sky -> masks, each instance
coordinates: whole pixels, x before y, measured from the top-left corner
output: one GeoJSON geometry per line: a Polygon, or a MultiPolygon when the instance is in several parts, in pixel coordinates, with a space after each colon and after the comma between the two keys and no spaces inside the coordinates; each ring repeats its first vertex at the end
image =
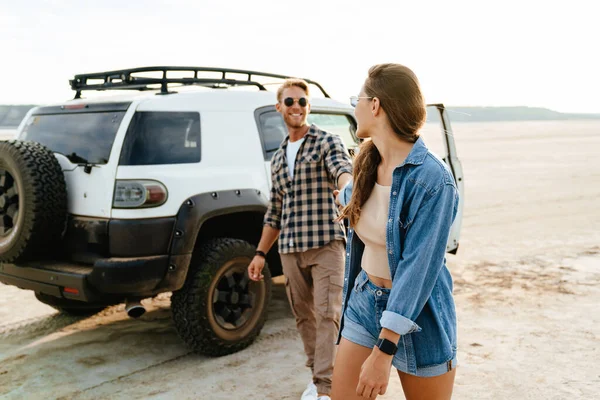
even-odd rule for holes
{"type": "Polygon", "coordinates": [[[330,0],[279,1],[133,0],[104,0],[96,2],[65,0],[0,0],[0,104],[40,104],[64,101],[73,97],[68,81],[76,74],[137,67],[163,65],[221,67],[256,70],[313,79],[321,83],[334,98],[347,102],[349,96],[358,94],[370,66],[384,62],[402,63],[412,69],[419,78],[427,103],[441,102],[449,106],[520,106],[543,107],[562,112],[600,112],[600,59],[597,55],[600,21],[594,6],[595,0],[544,1],[530,0],[477,1],[463,0],[442,1],[330,0]]]}

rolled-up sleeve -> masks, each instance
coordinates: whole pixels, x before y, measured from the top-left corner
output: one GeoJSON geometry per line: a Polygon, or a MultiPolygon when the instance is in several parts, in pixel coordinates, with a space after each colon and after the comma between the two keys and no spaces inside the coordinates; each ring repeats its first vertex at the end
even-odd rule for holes
{"type": "Polygon", "coordinates": [[[454,185],[445,183],[430,197],[422,201],[418,208],[414,218],[407,231],[404,246],[399,263],[394,274],[392,287],[386,310],[382,313],[381,326],[402,335],[422,330],[415,321],[430,297],[440,272],[445,264],[446,245],[450,234],[450,229],[456,214],[458,202],[458,193],[454,185]]]}
{"type": "Polygon", "coordinates": [[[325,147],[325,163],[328,170],[329,174],[337,186],[338,178],[344,173],[352,173],[352,163],[351,158],[340,136],[335,134],[332,134],[327,136],[325,147]]]}

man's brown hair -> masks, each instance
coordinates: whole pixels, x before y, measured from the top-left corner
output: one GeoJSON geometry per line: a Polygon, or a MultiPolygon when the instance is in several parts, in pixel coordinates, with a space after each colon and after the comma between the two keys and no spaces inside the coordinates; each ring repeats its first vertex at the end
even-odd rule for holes
{"type": "Polygon", "coordinates": [[[310,96],[309,87],[307,82],[302,79],[294,78],[287,78],[284,82],[277,90],[277,101],[281,103],[282,92],[287,88],[294,87],[298,87],[305,92],[307,97],[310,96]]]}

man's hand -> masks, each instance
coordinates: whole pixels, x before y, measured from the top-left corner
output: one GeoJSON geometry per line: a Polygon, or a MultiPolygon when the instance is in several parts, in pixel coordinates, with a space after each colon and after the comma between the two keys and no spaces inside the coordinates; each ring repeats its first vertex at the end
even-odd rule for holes
{"type": "Polygon", "coordinates": [[[261,256],[256,255],[252,260],[248,267],[248,275],[251,280],[256,281],[261,281],[264,277],[262,271],[265,265],[265,259],[261,256]]]}
{"type": "Polygon", "coordinates": [[[358,385],[356,391],[357,395],[361,396],[366,399],[376,399],[377,396],[385,394],[388,385],[391,366],[393,357],[382,352],[376,346],[372,353],[362,365],[358,385]]]}

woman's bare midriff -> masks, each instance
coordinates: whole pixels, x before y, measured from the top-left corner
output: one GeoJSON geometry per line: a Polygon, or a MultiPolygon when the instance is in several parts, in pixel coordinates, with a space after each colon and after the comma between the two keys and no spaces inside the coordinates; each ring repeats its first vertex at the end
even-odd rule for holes
{"type": "Polygon", "coordinates": [[[391,289],[392,287],[392,280],[390,280],[375,276],[372,275],[367,273],[369,280],[374,284],[379,287],[391,289]]]}

